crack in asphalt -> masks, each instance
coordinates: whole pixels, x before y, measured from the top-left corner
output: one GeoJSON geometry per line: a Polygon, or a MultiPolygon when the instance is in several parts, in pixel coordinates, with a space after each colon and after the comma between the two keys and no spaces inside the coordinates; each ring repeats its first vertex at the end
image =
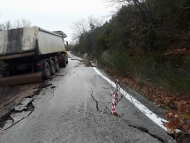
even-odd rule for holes
{"type": "MultiPolygon", "coordinates": [[[[109,111],[106,111],[106,109],[109,110],[107,106],[105,105],[106,106],[104,110],[105,111],[102,111],[100,110],[98,105],[99,105],[98,101],[94,98],[93,94],[93,90],[91,88],[91,96],[94,101],[95,101],[96,105],[96,107],[97,111],[102,113],[109,114],[110,115],[109,111]]],[[[117,114],[114,116],[120,117],[122,117],[118,114],[117,114]]],[[[123,97],[119,100],[120,102],[123,97]]],[[[110,101],[110,103],[111,103],[111,102],[110,101]]]]}
{"type": "Polygon", "coordinates": [[[96,102],[96,107],[97,111],[101,112],[100,111],[98,106],[98,102],[93,96],[93,90],[91,88],[91,95],[92,99],[96,102]]]}
{"type": "Polygon", "coordinates": [[[4,127],[5,123],[5,121],[7,121],[10,117],[10,116],[14,111],[14,109],[11,110],[3,116],[0,118],[0,129],[4,127]]]}
{"type": "MultiPolygon", "coordinates": [[[[140,131],[148,134],[154,138],[155,138],[162,142],[163,143],[167,143],[165,140],[150,132],[149,131],[149,130],[145,128],[132,125],[128,123],[127,123],[129,126],[137,129],[140,130],[140,131]]],[[[98,101],[94,98],[93,94],[93,90],[91,88],[91,96],[94,101],[95,101],[96,105],[96,107],[97,111],[101,112],[106,113],[108,112],[103,112],[105,111],[109,109],[108,108],[105,104],[106,108],[104,110],[104,111],[102,111],[100,111],[98,105],[98,101]]],[[[123,98],[123,97],[122,95],[120,99],[117,99],[117,105],[123,98]]],[[[122,116],[119,115],[115,116],[120,118],[123,116],[121,115],[122,116]]]]}
{"type": "Polygon", "coordinates": [[[52,92],[51,90],[52,95],[47,101],[47,102],[54,97],[55,86],[53,89],[51,86],[52,92]]]}
{"type": "Polygon", "coordinates": [[[104,110],[105,111],[109,110],[107,106],[105,105],[106,106],[104,110]]]}
{"type": "MultiPolygon", "coordinates": [[[[128,123],[127,123],[129,126],[137,129],[148,134],[153,137],[164,143],[168,143],[166,141],[159,137],[154,134],[152,134],[152,133],[148,131],[148,129],[141,127],[135,126],[128,123]]],[[[117,101],[117,105],[123,98],[123,95],[122,94],[121,98],[116,100],[117,101]]],[[[120,115],[117,115],[117,117],[121,118],[123,115],[124,114],[120,115]]],[[[106,105],[106,107],[107,107],[107,106],[106,105]]]]}
{"type": "MultiPolygon", "coordinates": [[[[1,129],[0,131],[5,131],[10,128],[17,124],[18,123],[31,115],[35,108],[33,104],[31,103],[30,102],[27,106],[26,112],[27,111],[31,111],[28,115],[15,122],[14,123],[14,119],[10,116],[11,114],[9,116],[7,119],[9,118],[9,119],[13,121],[13,124],[8,127],[4,129],[1,129]]],[[[15,113],[13,112],[18,113],[20,113],[20,111],[18,112],[15,112],[15,110],[13,110],[12,113],[15,113]]]]}
{"type": "Polygon", "coordinates": [[[89,117],[93,117],[94,122],[97,123],[95,118],[94,114],[93,114],[89,112],[86,112],[91,115],[93,115],[89,117]]]}
{"type": "MultiPolygon", "coordinates": [[[[133,108],[137,109],[136,108],[136,107],[134,103],[131,95],[129,93],[130,100],[131,98],[133,108]]],[[[137,110],[136,109],[134,115],[135,113],[138,117],[140,113],[138,110],[137,110]]],[[[126,97],[127,92],[125,95],[126,97]]],[[[123,109],[125,107],[124,105],[123,109]]]]}
{"type": "Polygon", "coordinates": [[[143,132],[148,134],[154,138],[155,138],[162,142],[163,143],[168,143],[166,141],[156,135],[151,133],[152,132],[147,131],[149,130],[143,127],[140,127],[132,125],[128,123],[127,123],[129,126],[137,129],[143,132]]]}
{"type": "MultiPolygon", "coordinates": [[[[148,131],[148,129],[141,127],[135,126],[128,123],[127,123],[129,126],[137,129],[140,130],[140,131],[148,134],[154,138],[155,138],[162,142],[163,143],[168,143],[166,141],[152,133],[148,131]]],[[[91,91],[91,95],[92,99],[96,102],[96,107],[97,111],[105,113],[108,113],[106,112],[100,111],[98,106],[98,102],[93,96],[93,91],[91,88],[92,93],[91,91]]],[[[121,97],[118,101],[117,99],[118,102],[116,103],[118,103],[122,100],[123,96],[121,96],[121,97]]],[[[122,116],[119,115],[115,116],[120,118],[123,116],[121,115],[122,116]]],[[[109,108],[106,106],[107,107],[103,110],[105,111],[109,108]]],[[[94,117],[94,120],[96,123],[95,119],[94,117]]]]}
{"type": "Polygon", "coordinates": [[[117,104],[123,99],[123,95],[122,94],[120,99],[116,99],[117,103],[117,104]]]}

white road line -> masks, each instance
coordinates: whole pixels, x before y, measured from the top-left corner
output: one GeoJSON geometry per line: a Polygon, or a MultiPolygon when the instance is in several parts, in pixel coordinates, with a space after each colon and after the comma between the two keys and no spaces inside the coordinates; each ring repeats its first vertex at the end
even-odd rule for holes
{"type": "MultiPolygon", "coordinates": [[[[144,114],[155,123],[165,130],[167,130],[167,129],[163,124],[163,122],[167,122],[167,120],[161,118],[154,113],[141,103],[132,96],[127,93],[126,91],[121,88],[120,89],[120,93],[123,95],[133,104],[144,114]]],[[[100,72],[97,68],[93,67],[94,70],[103,78],[114,87],[116,88],[116,87],[115,83],[108,78],[102,74],[100,72]]]]}

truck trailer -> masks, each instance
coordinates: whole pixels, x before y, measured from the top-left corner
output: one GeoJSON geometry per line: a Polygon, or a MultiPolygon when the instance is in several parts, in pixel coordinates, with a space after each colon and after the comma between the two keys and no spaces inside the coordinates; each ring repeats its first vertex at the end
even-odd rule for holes
{"type": "Polygon", "coordinates": [[[28,27],[8,30],[0,31],[0,61],[3,61],[4,64],[0,72],[2,76],[0,79],[0,86],[7,85],[21,84],[35,81],[39,81],[43,79],[48,79],[52,75],[53,75],[58,71],[59,67],[65,67],[68,62],[68,56],[66,50],[66,45],[64,39],[67,35],[61,31],[56,31],[52,32],[41,28],[36,26],[28,27]]]}

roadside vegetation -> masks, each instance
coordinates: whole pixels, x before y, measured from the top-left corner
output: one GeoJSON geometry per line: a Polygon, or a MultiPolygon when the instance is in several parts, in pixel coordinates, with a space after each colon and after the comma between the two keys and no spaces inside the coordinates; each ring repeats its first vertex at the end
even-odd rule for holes
{"type": "Polygon", "coordinates": [[[97,60],[99,65],[105,69],[110,74],[115,76],[131,87],[159,105],[167,109],[171,109],[178,110],[178,114],[187,113],[187,118],[189,118],[190,110],[190,18],[190,0],[184,0],[177,1],[167,0],[122,0],[124,1],[116,0],[109,0],[108,3],[113,4],[120,4],[120,7],[110,20],[102,23],[97,19],[91,17],[87,20],[82,20],[74,23],[72,27],[74,31],[73,38],[74,42],[69,46],[70,50],[76,51],[74,52],[81,55],[88,52],[88,58],[97,60]]]}

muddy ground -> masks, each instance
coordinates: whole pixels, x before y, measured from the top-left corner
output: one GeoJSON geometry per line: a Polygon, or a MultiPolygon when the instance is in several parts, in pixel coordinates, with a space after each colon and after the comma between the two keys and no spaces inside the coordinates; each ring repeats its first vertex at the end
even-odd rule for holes
{"type": "Polygon", "coordinates": [[[7,114],[13,110],[16,105],[22,101],[25,97],[32,96],[34,94],[38,87],[41,83],[35,83],[31,84],[21,85],[5,87],[0,87],[0,119],[7,114]]]}

